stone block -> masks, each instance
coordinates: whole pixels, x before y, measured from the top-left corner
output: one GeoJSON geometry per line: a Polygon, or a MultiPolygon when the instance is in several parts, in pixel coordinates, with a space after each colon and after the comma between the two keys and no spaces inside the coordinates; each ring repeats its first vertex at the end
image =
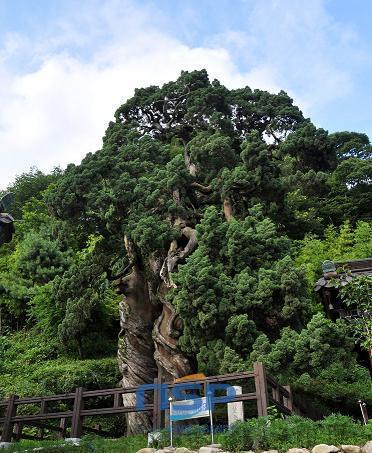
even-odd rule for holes
{"type": "Polygon", "coordinates": [[[210,444],[212,445],[202,447],[199,449],[199,453],[222,453],[222,448],[221,444],[210,444]]]}
{"type": "Polygon", "coordinates": [[[368,441],[361,449],[362,453],[372,453],[372,441],[368,441]]]}
{"type": "Polygon", "coordinates": [[[176,449],[175,447],[167,446],[169,447],[164,447],[163,451],[165,452],[163,453],[175,453],[176,449]]]}
{"type": "Polygon", "coordinates": [[[72,438],[65,438],[65,442],[69,444],[71,444],[75,446],[79,446],[81,442],[81,438],[74,438],[70,437],[72,438]]]}
{"type": "Polygon", "coordinates": [[[361,449],[359,446],[353,445],[341,445],[341,450],[345,453],[360,453],[361,449]]]}
{"type": "Polygon", "coordinates": [[[287,453],[309,453],[311,452],[307,449],[303,448],[292,448],[288,450],[287,453]]]}
{"type": "Polygon", "coordinates": [[[340,451],[341,450],[337,447],[333,445],[321,444],[317,444],[319,445],[314,446],[312,450],[311,449],[311,453],[336,453],[340,451]]]}
{"type": "MultiPolygon", "coordinates": [[[[244,421],[244,413],[243,402],[233,402],[227,404],[228,412],[228,425],[230,429],[236,421],[244,421]]],[[[242,387],[240,386],[233,386],[228,389],[227,394],[229,396],[241,395],[242,393],[242,387]]]]}

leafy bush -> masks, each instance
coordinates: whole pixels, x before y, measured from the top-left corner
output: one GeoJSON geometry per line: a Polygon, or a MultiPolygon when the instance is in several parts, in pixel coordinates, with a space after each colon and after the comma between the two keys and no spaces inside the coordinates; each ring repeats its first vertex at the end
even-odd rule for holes
{"type": "Polygon", "coordinates": [[[117,387],[120,377],[116,357],[111,357],[92,359],[78,360],[61,354],[60,347],[57,341],[43,336],[35,331],[22,332],[6,337],[0,337],[0,400],[13,392],[21,396],[32,396],[68,392],[72,391],[78,386],[82,386],[88,389],[107,388],[117,387]]]}
{"type": "Polygon", "coordinates": [[[262,417],[241,422],[236,423],[231,430],[223,435],[221,439],[224,448],[230,451],[235,452],[252,449],[277,449],[281,451],[285,451],[290,448],[311,448],[315,445],[321,443],[340,445],[341,444],[352,444],[361,445],[371,439],[372,433],[372,424],[365,426],[353,421],[351,418],[341,415],[333,414],[320,421],[315,421],[297,416],[293,416],[286,419],[273,419],[269,417],[262,417]]]}

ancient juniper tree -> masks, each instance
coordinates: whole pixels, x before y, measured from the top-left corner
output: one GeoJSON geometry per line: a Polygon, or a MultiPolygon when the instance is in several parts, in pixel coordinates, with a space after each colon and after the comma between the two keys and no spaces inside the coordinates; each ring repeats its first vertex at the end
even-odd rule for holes
{"type": "MultiPolygon", "coordinates": [[[[229,90],[217,81],[210,82],[206,71],[183,72],[177,81],[136,90],[134,96],[118,109],[106,132],[101,150],[86,156],[79,166],[70,165],[49,196],[49,204],[55,214],[69,223],[77,241],[84,245],[90,235],[100,235],[102,239],[96,251],[101,272],[123,297],[120,307],[121,327],[118,356],[125,387],[152,382],[160,370],[165,379],[184,375],[198,368],[211,373],[231,369],[247,360],[257,338],[264,334],[273,342],[280,337],[281,328],[289,327],[299,332],[310,319],[310,305],[305,282],[304,270],[296,267],[291,259],[293,239],[300,238],[307,232],[320,232],[330,219],[338,224],[346,213],[336,207],[335,196],[350,196],[346,184],[348,167],[331,181],[332,174],[343,159],[350,135],[331,136],[305,118],[285,92],[274,94],[248,88],[229,90]],[[337,153],[342,149],[342,159],[337,153]]],[[[151,427],[147,414],[129,416],[129,431],[136,432],[151,427]]],[[[353,144],[366,150],[365,136],[355,134],[353,144]]],[[[354,187],[361,199],[368,197],[362,181],[354,187]]],[[[364,215],[365,204],[360,202],[358,214],[364,215]]]]}

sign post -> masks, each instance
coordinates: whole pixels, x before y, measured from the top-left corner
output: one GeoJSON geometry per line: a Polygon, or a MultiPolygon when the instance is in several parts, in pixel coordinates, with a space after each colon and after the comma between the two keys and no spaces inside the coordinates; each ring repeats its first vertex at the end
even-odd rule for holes
{"type": "MultiPolygon", "coordinates": [[[[197,384],[189,383],[191,384],[181,384],[173,387],[172,396],[168,397],[169,408],[169,413],[170,445],[173,449],[173,423],[177,421],[188,420],[199,418],[209,418],[211,434],[212,444],[214,443],[213,405],[216,400],[214,397],[216,391],[227,390],[227,394],[224,398],[227,402],[235,396],[235,389],[227,384],[212,384],[209,386],[207,382],[204,388],[204,397],[200,397],[194,394],[190,393],[190,390],[195,390],[199,391],[201,386],[197,384]]],[[[166,409],[168,406],[166,403],[166,409]]]]}
{"type": "Polygon", "coordinates": [[[213,429],[213,421],[211,415],[211,411],[208,397],[190,399],[173,401],[173,397],[168,399],[169,403],[169,419],[170,433],[171,447],[173,447],[173,422],[193,419],[206,417],[204,418],[210,418],[212,424],[212,431],[213,429]]]}
{"type": "Polygon", "coordinates": [[[368,415],[366,407],[366,403],[360,400],[358,400],[359,405],[361,410],[364,424],[367,425],[368,423],[368,415]]]}
{"type": "Polygon", "coordinates": [[[173,401],[172,397],[169,397],[169,411],[170,429],[170,446],[173,447],[173,422],[172,405],[172,401],[173,401]]]}
{"type": "Polygon", "coordinates": [[[211,440],[212,444],[214,444],[214,435],[213,416],[212,408],[211,393],[213,392],[208,391],[207,394],[208,401],[209,415],[210,422],[211,440]]]}

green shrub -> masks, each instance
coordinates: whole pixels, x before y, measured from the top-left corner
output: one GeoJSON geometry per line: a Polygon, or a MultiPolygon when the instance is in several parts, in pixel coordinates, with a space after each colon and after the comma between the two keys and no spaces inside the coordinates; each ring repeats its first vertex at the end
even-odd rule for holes
{"type": "Polygon", "coordinates": [[[178,447],[185,447],[191,450],[198,450],[202,446],[207,445],[211,443],[211,435],[207,431],[205,426],[197,425],[192,425],[187,427],[183,430],[182,435],[176,435],[174,439],[174,445],[178,447]]]}
{"type": "Polygon", "coordinates": [[[78,360],[61,354],[60,347],[57,341],[44,336],[35,330],[27,332],[22,331],[6,337],[0,337],[0,400],[13,393],[21,396],[34,396],[70,392],[79,386],[89,389],[110,388],[117,387],[120,376],[116,357],[109,357],[92,359],[78,360]]]}
{"type": "MultiPolygon", "coordinates": [[[[223,444],[223,448],[234,453],[251,449],[263,450],[274,449],[284,452],[290,448],[301,447],[310,449],[315,445],[321,443],[338,445],[343,444],[349,444],[362,445],[372,438],[372,424],[365,426],[353,421],[351,418],[334,414],[319,421],[315,421],[297,416],[288,417],[287,419],[267,417],[262,417],[248,420],[244,422],[237,422],[230,431],[215,435],[215,442],[223,444]]],[[[33,447],[44,447],[47,452],[58,451],[98,452],[109,453],[113,452],[134,453],[147,446],[147,436],[143,435],[124,437],[117,439],[105,439],[92,435],[84,436],[81,447],[62,447],[60,441],[39,442],[23,441],[14,445],[9,451],[24,451],[33,447]]],[[[175,433],[174,442],[175,447],[186,447],[192,450],[197,450],[202,446],[211,443],[210,435],[201,427],[196,424],[186,429],[182,435],[175,433]]],[[[155,448],[161,448],[170,444],[169,431],[163,429],[160,441],[155,448]]]]}
{"type": "Polygon", "coordinates": [[[292,416],[285,419],[273,419],[269,417],[263,417],[236,423],[231,430],[223,435],[221,441],[225,449],[235,452],[252,449],[276,449],[280,451],[285,451],[291,448],[311,448],[315,445],[321,443],[340,445],[341,444],[363,444],[372,438],[372,424],[365,426],[360,423],[354,422],[351,418],[341,415],[333,414],[320,421],[315,421],[297,416],[292,416]]]}
{"type": "Polygon", "coordinates": [[[261,417],[257,419],[252,419],[245,422],[237,422],[230,431],[223,436],[223,444],[226,449],[235,452],[243,450],[249,450],[253,448],[258,448],[263,449],[266,447],[269,428],[271,422],[269,418],[261,417]]]}

